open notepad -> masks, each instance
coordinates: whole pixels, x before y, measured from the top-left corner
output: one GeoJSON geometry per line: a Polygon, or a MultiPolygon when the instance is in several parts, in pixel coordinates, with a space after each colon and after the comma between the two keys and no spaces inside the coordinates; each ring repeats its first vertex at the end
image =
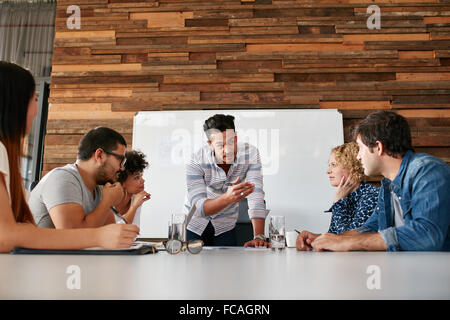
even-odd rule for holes
{"type": "Polygon", "coordinates": [[[98,247],[89,248],[85,249],[74,250],[46,249],[32,249],[19,247],[15,247],[11,252],[11,254],[37,254],[60,255],[140,255],[156,253],[158,251],[153,249],[154,243],[150,242],[146,242],[136,241],[132,246],[128,248],[118,249],[105,249],[98,247]]]}

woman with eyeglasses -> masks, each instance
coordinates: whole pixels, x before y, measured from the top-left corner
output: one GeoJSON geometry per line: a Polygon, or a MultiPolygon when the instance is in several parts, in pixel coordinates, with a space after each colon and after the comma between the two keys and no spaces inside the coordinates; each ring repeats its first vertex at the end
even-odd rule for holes
{"type": "MultiPolygon", "coordinates": [[[[120,203],[115,206],[115,208],[122,216],[126,222],[136,224],[138,227],[140,224],[140,210],[143,203],[150,199],[151,195],[144,190],[144,185],[145,181],[142,176],[144,169],[148,166],[148,162],[145,159],[145,155],[138,151],[133,150],[125,152],[125,159],[124,170],[119,172],[117,181],[120,182],[124,191],[124,195],[120,203]]],[[[120,222],[122,220],[116,216],[116,222],[120,222]]]]}
{"type": "Polygon", "coordinates": [[[0,209],[0,252],[9,252],[15,247],[24,247],[36,249],[79,249],[91,247],[116,248],[125,248],[130,247],[139,231],[138,227],[134,225],[124,225],[112,224],[98,228],[85,228],[66,230],[58,230],[46,228],[38,228],[26,200],[26,196],[20,171],[20,163],[24,138],[30,131],[33,120],[39,110],[36,101],[35,82],[30,72],[14,64],[0,61],[0,209]]]}

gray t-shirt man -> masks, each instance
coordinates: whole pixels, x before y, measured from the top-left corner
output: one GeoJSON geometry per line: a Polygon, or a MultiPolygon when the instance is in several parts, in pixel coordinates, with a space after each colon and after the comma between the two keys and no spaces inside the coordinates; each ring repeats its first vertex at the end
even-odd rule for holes
{"type": "Polygon", "coordinates": [[[55,228],[49,213],[50,209],[58,205],[66,203],[73,203],[80,204],[83,208],[86,215],[93,211],[97,207],[101,200],[102,191],[100,187],[96,185],[95,192],[95,199],[84,183],[75,163],[66,165],[66,166],[54,169],[48,173],[43,178],[32,191],[28,204],[38,227],[49,228],[55,228]]]}
{"type": "Polygon", "coordinates": [[[405,224],[403,215],[403,211],[400,204],[400,200],[395,193],[396,192],[391,191],[391,206],[393,207],[395,215],[394,216],[394,223],[395,227],[400,227],[404,225],[405,224]]]}

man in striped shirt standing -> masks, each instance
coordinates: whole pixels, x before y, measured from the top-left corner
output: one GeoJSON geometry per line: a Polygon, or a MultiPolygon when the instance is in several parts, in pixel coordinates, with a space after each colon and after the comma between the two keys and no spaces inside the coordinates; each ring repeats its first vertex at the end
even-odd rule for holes
{"type": "Polygon", "coordinates": [[[196,210],[187,228],[186,240],[201,239],[206,246],[231,246],[236,245],[235,236],[235,228],[238,215],[240,201],[247,198],[249,208],[248,213],[253,225],[254,239],[247,242],[244,246],[261,247],[270,247],[264,235],[265,219],[268,213],[266,209],[264,198],[262,168],[259,153],[257,148],[247,143],[239,143],[236,135],[233,116],[217,114],[205,121],[203,127],[209,143],[193,154],[189,163],[186,167],[187,187],[187,195],[184,207],[188,212],[195,203],[196,210]]]}

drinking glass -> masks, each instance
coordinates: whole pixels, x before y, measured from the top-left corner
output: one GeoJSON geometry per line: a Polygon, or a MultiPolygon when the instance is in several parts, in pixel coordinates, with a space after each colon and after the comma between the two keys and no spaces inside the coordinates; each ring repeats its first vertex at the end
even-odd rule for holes
{"type": "Polygon", "coordinates": [[[270,221],[269,227],[269,231],[270,243],[273,250],[282,250],[284,249],[286,245],[285,240],[285,217],[283,216],[271,216],[270,221]]]}

